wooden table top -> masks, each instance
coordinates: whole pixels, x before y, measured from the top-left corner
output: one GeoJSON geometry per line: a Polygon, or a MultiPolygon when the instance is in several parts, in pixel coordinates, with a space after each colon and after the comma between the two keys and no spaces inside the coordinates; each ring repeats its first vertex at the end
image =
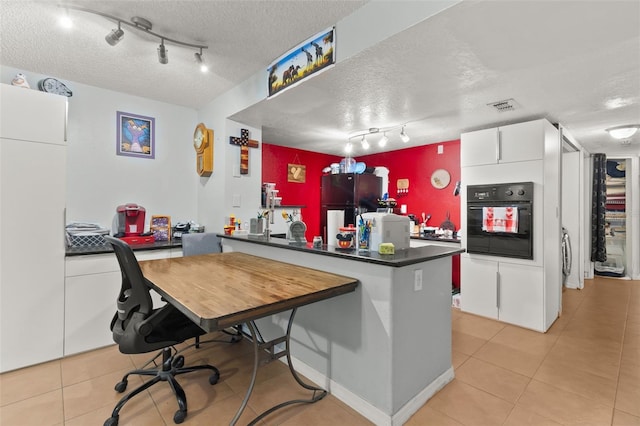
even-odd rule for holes
{"type": "Polygon", "coordinates": [[[229,252],[185,257],[143,261],[139,262],[144,276],[153,283],[156,290],[167,300],[207,331],[217,330],[353,291],[358,286],[358,280],[347,277],[238,252],[229,252]]]}

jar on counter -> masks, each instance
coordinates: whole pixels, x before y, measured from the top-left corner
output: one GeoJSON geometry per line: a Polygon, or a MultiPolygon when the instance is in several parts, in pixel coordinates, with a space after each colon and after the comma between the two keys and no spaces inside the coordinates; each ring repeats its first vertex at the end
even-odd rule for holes
{"type": "Polygon", "coordinates": [[[352,226],[348,227],[340,227],[339,230],[340,231],[336,236],[337,240],[338,248],[343,249],[351,249],[355,247],[356,241],[356,228],[352,226]]]}
{"type": "Polygon", "coordinates": [[[323,241],[321,236],[314,236],[312,246],[314,247],[312,248],[318,249],[322,248],[323,241]]]}

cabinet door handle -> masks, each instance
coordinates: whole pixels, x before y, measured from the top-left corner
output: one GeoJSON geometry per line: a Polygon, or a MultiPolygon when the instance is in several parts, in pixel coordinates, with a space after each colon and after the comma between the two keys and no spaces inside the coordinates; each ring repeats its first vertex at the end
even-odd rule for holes
{"type": "Polygon", "coordinates": [[[498,271],[496,273],[496,308],[499,309],[500,307],[500,275],[498,271]]]}
{"type": "Polygon", "coordinates": [[[496,162],[499,162],[501,159],[501,132],[498,128],[498,135],[496,147],[496,162]]]}

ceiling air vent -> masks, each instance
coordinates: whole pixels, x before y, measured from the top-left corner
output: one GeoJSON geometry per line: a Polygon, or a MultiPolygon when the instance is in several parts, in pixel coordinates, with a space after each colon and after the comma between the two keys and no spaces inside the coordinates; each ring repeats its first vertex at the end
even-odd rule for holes
{"type": "Polygon", "coordinates": [[[518,104],[512,99],[506,99],[508,100],[504,100],[491,103],[487,104],[489,106],[494,108],[499,112],[504,112],[511,111],[515,110],[518,106],[518,104]]]}

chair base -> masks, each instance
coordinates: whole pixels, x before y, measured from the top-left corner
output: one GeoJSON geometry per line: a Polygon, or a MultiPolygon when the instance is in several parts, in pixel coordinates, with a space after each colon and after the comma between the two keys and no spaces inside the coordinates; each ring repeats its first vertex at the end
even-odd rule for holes
{"type": "Polygon", "coordinates": [[[201,365],[184,367],[184,359],[183,355],[175,356],[170,347],[162,349],[162,363],[159,369],[138,369],[130,371],[124,376],[120,382],[115,385],[115,390],[120,393],[124,392],[128,383],[128,376],[132,374],[146,376],[153,376],[153,378],[135,389],[121,399],[115,407],[110,418],[105,421],[104,426],[117,426],[119,419],[119,412],[127,402],[138,394],[149,388],[159,382],[164,381],[168,383],[176,397],[179,409],[176,412],[173,419],[176,424],[182,423],[186,417],[187,413],[187,403],[186,394],[174,376],[202,370],[211,370],[212,374],[209,377],[209,382],[212,386],[218,382],[220,375],[218,368],[208,365],[201,365]]]}

